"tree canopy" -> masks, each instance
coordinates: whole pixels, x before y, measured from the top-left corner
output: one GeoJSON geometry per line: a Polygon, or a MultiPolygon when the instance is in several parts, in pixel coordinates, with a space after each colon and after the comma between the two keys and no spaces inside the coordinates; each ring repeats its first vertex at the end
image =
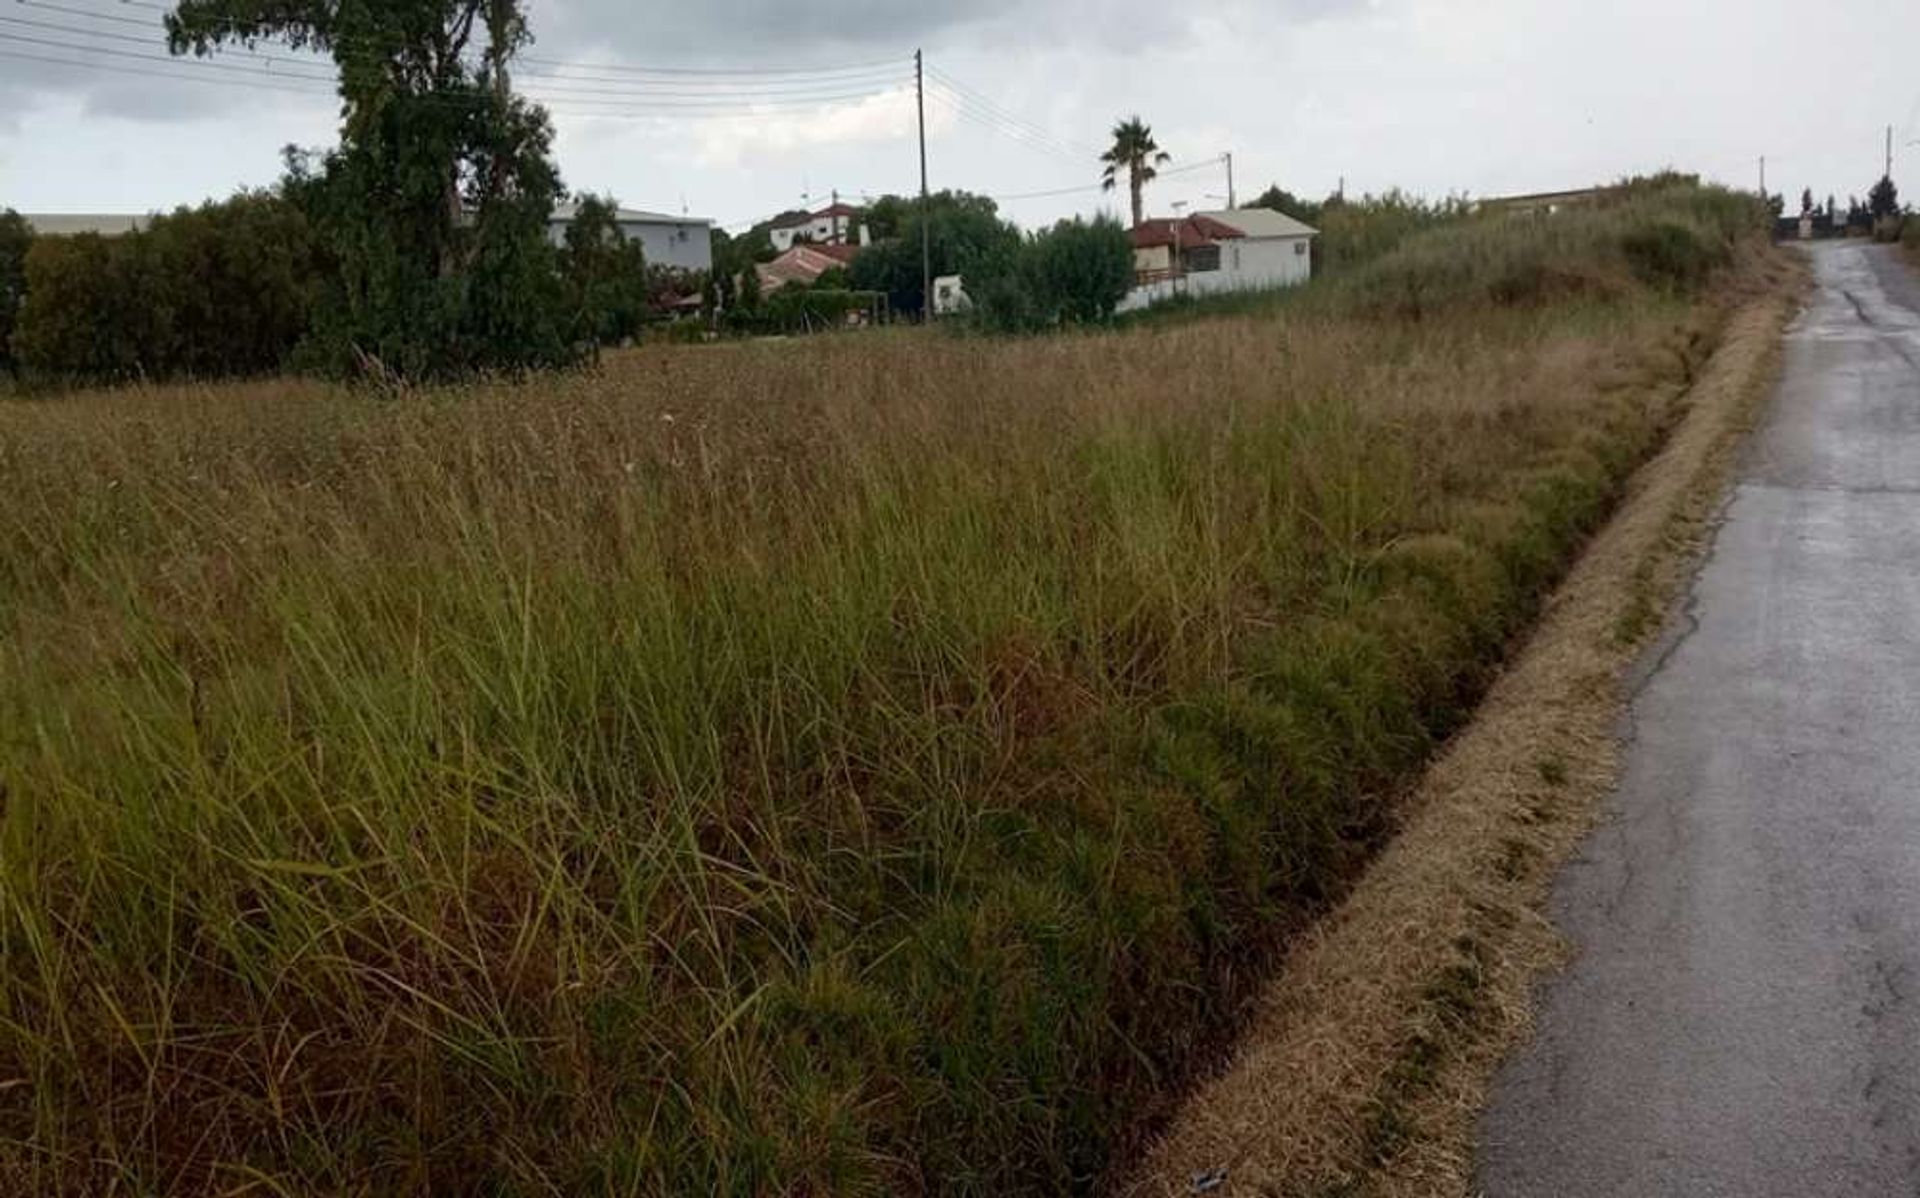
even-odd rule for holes
{"type": "Polygon", "coordinates": [[[1157,167],[1171,161],[1171,156],[1159,147],[1150,127],[1137,114],[1117,124],[1112,131],[1113,144],[1099,159],[1105,166],[1102,186],[1109,191],[1116,189],[1120,172],[1126,172],[1130,196],[1133,226],[1137,227],[1143,220],[1143,192],[1145,184],[1158,177],[1157,167]]]}
{"type": "Polygon", "coordinates": [[[0,210],[0,370],[12,371],[16,368],[11,346],[12,336],[25,295],[27,253],[33,239],[31,229],[23,218],[11,209],[0,210]]]}
{"type": "Polygon", "coordinates": [[[1019,231],[1000,217],[993,199],[962,191],[944,191],[931,195],[923,215],[919,201],[890,196],[877,201],[872,210],[888,220],[894,236],[865,248],[854,260],[849,273],[855,288],[887,293],[892,310],[902,314],[924,314],[925,303],[921,255],[921,229],[927,229],[933,275],[970,274],[1019,245],[1019,231]]]}
{"type": "Polygon", "coordinates": [[[228,43],[251,47],[270,38],[330,54],[338,67],[343,111],[340,146],[321,153],[290,152],[286,194],[305,210],[339,264],[315,315],[309,364],[342,372],[357,369],[414,379],[552,365],[572,360],[563,292],[547,230],[552,207],[565,194],[550,154],[551,128],[544,111],[513,94],[508,73],[513,56],[531,41],[520,0],[182,0],[166,18],[172,52],[207,54],[228,43]]]}
{"type": "Polygon", "coordinates": [[[1869,193],[1867,203],[1871,215],[1877,219],[1896,215],[1900,210],[1897,187],[1890,177],[1883,176],[1873,187],[1869,193]]]}

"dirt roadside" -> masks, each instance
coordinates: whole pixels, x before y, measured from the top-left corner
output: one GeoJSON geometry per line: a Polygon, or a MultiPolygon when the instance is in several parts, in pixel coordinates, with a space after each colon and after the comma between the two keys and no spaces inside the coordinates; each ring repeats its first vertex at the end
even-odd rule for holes
{"type": "Polygon", "coordinates": [[[1543,913],[1554,872],[1578,844],[1615,780],[1619,754],[1615,723],[1634,671],[1716,511],[1736,452],[1777,370],[1781,333],[1807,283],[1799,259],[1779,253],[1747,272],[1716,352],[1699,374],[1683,416],[1662,451],[1636,475],[1621,509],[1583,555],[1471,725],[1451,742],[1409,800],[1407,824],[1342,906],[1300,945],[1267,994],[1226,1072],[1198,1089],[1138,1170],[1117,1188],[1125,1198],[1162,1198],[1190,1194],[1300,1198],[1468,1194],[1472,1183],[1474,1122],[1495,1067],[1532,1029],[1531,988],[1539,975],[1565,961],[1565,944],[1543,913]]]}

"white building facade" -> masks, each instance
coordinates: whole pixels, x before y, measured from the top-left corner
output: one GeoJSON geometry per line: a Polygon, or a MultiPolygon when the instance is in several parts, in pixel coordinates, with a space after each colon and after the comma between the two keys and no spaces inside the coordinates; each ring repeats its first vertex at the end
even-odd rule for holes
{"type": "Polygon", "coordinates": [[[798,241],[810,242],[817,245],[867,245],[868,238],[861,209],[837,202],[826,208],[772,227],[768,233],[775,250],[784,253],[798,241]]]}
{"type": "MultiPolygon", "coordinates": [[[[662,266],[686,272],[710,272],[712,268],[712,221],[705,219],[622,208],[616,211],[616,223],[627,240],[641,243],[648,266],[662,266]]],[[[577,214],[577,205],[563,204],[555,209],[549,221],[549,237],[556,246],[563,245],[567,228],[577,214]]]]}
{"type": "Polygon", "coordinates": [[[1200,213],[1181,221],[1148,221],[1134,231],[1136,285],[1119,306],[1121,312],[1143,309],[1173,297],[1281,289],[1305,284],[1312,278],[1312,244],[1319,232],[1299,221],[1268,209],[1255,208],[1200,213]]]}

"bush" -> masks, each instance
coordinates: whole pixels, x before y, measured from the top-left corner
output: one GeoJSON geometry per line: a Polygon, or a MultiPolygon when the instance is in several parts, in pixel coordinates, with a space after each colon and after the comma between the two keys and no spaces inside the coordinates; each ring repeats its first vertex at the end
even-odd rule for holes
{"type": "Polygon", "coordinates": [[[1664,219],[1635,229],[1622,236],[1622,248],[1636,275],[1650,285],[1689,289],[1704,281],[1713,268],[1725,261],[1728,248],[1724,242],[1716,244],[1691,224],[1664,219]]]}
{"type": "Polygon", "coordinates": [[[315,279],[325,267],[304,217],[292,206],[273,196],[250,192],[221,203],[156,218],[147,230],[112,238],[91,234],[34,238],[23,268],[26,297],[12,343],[21,369],[39,378],[113,380],[262,374],[279,369],[308,328],[315,279]]]}
{"type": "Polygon", "coordinates": [[[1735,240],[1764,224],[1765,210],[1753,197],[1688,182],[1634,181],[1583,205],[1552,213],[1492,214],[1459,221],[1409,241],[1321,290],[1317,300],[1328,305],[1415,318],[1469,303],[1515,308],[1569,294],[1615,294],[1645,284],[1685,291],[1701,285],[1714,267],[1729,260],[1735,240]]]}
{"type": "Polygon", "coordinates": [[[1099,323],[1109,320],[1133,283],[1133,252],[1126,232],[1114,219],[1102,217],[1090,223],[1077,219],[1062,221],[1050,230],[1035,235],[983,267],[969,282],[978,319],[987,327],[1002,331],[1027,331],[1057,326],[1099,323]]]}
{"type": "Polygon", "coordinates": [[[32,231],[23,218],[11,209],[0,210],[0,370],[13,371],[15,365],[11,350],[11,340],[19,311],[25,296],[25,258],[32,241],[32,231]]]}
{"type": "Polygon", "coordinates": [[[648,278],[642,245],[628,240],[617,222],[617,205],[610,199],[583,195],[566,233],[560,261],[569,335],[575,343],[597,347],[620,344],[637,336],[648,314],[648,278]]]}

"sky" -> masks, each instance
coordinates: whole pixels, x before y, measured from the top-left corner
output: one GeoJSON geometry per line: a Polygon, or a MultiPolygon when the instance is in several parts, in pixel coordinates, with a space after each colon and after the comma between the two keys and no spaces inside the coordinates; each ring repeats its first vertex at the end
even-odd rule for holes
{"type": "MultiPolygon", "coordinates": [[[[1307,196],[1400,189],[1425,196],[1489,196],[1578,187],[1670,166],[1753,189],[1764,154],[1771,191],[1862,196],[1882,169],[1886,126],[1896,126],[1895,180],[1920,199],[1920,5],[1908,0],[1831,0],[1815,7],[1775,0],[1586,0],[815,0],[802,4],[767,0],[527,0],[535,38],[515,82],[552,109],[560,170],[571,189],[612,195],[626,206],[693,214],[736,229],[783,210],[918,188],[912,53],[923,49],[928,67],[928,153],[931,184],[1001,197],[1002,212],[1026,226],[1124,208],[1124,195],[1101,191],[1096,157],[1115,121],[1139,113],[1173,161],[1146,195],[1150,214],[1226,207],[1228,152],[1242,203],[1273,182],[1307,196]]],[[[152,0],[5,0],[0,5],[0,205],[31,213],[160,211],[276,181],[283,145],[326,146],[337,137],[338,109],[321,64],[273,46],[196,61],[168,62],[152,0]]]]}

